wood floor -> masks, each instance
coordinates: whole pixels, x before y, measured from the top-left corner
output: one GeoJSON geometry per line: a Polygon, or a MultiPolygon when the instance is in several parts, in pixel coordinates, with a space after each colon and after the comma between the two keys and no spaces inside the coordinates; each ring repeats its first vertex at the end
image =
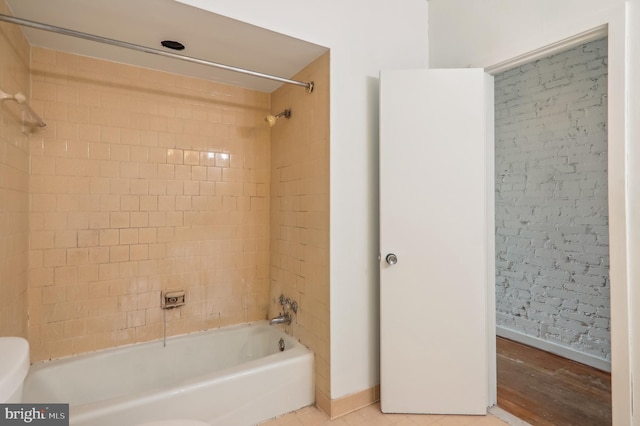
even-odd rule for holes
{"type": "Polygon", "coordinates": [[[534,425],[553,426],[575,425],[584,426],[598,426],[611,425],[611,385],[610,374],[584,365],[522,344],[498,337],[497,342],[498,394],[498,407],[534,425]]]}

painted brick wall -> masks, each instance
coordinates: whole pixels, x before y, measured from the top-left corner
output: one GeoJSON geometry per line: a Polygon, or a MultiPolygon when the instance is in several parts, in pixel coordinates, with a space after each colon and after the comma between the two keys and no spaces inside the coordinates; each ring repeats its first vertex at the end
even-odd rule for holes
{"type": "Polygon", "coordinates": [[[496,131],[496,282],[498,326],[513,330],[603,359],[610,360],[610,328],[607,184],[607,39],[602,39],[500,74],[495,79],[496,131]]]}

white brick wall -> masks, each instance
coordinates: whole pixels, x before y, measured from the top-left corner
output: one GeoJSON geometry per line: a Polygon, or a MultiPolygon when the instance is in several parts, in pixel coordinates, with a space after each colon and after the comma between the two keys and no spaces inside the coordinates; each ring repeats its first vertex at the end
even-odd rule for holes
{"type": "Polygon", "coordinates": [[[607,185],[607,39],[602,39],[495,76],[496,158],[496,261],[497,325],[599,358],[610,360],[610,326],[607,185]]]}

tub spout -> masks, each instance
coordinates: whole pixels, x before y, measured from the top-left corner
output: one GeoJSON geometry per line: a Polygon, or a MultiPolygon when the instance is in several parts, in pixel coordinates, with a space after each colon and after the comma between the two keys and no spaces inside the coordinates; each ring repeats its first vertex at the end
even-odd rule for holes
{"type": "Polygon", "coordinates": [[[291,317],[289,313],[285,312],[270,320],[269,324],[271,325],[276,324],[287,324],[287,325],[291,323],[291,317]]]}

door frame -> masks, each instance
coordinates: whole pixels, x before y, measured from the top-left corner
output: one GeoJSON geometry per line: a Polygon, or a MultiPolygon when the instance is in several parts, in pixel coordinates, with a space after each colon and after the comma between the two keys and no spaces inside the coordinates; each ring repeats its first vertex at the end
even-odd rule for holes
{"type": "MultiPolygon", "coordinates": [[[[632,420],[632,384],[630,362],[630,332],[629,319],[631,313],[628,304],[630,296],[627,265],[626,184],[626,143],[627,133],[625,117],[626,113],[625,90],[625,34],[624,23],[612,19],[606,24],[591,28],[583,32],[494,64],[485,67],[485,71],[492,76],[524,64],[586,43],[607,36],[609,56],[608,73],[608,185],[610,276],[611,329],[612,379],[612,411],[614,424],[630,425],[632,420]]],[[[497,402],[497,385],[496,365],[489,365],[490,378],[496,381],[490,384],[490,395],[494,404],[497,402]]],[[[487,184],[490,189],[495,188],[495,175],[487,175],[487,184]]],[[[495,212],[492,212],[492,220],[488,225],[489,231],[495,234],[495,212]]],[[[495,269],[495,256],[491,255],[488,259],[495,269]]],[[[494,340],[492,344],[495,351],[495,329],[490,335],[494,340]]],[[[495,309],[487,314],[495,318],[495,309]]],[[[490,148],[494,156],[495,146],[490,148]]],[[[494,199],[492,194],[487,202],[494,199]]]]}

